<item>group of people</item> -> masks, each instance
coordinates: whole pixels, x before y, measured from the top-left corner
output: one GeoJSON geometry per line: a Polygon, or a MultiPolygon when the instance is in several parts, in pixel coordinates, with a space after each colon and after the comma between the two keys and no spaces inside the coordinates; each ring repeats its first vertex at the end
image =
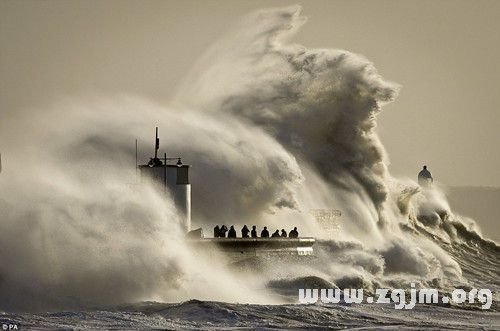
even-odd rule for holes
{"type": "MultiPolygon", "coordinates": [[[[298,238],[299,235],[296,226],[287,236],[287,232],[282,228],[281,233],[278,229],[270,236],[267,226],[264,226],[263,230],[261,231],[260,236],[262,238],[298,238]]],[[[217,224],[214,228],[214,238],[225,238],[227,232],[227,238],[237,238],[237,234],[235,229],[232,224],[229,229],[223,224],[220,228],[217,224]]],[[[245,224],[241,230],[242,238],[257,238],[257,232],[256,225],[252,226],[252,230],[247,229],[249,228],[245,224]]]]}

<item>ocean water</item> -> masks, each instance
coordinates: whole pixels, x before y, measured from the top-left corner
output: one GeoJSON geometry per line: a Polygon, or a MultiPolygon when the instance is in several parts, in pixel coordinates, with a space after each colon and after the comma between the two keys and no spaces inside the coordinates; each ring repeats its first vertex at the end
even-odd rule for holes
{"type": "Polygon", "coordinates": [[[349,304],[323,305],[266,305],[244,304],[192,300],[187,302],[169,304],[163,303],[145,302],[132,305],[111,307],[91,310],[32,314],[5,314],[0,317],[0,323],[17,323],[21,328],[29,328],[41,330],[66,329],[134,329],[138,330],[153,329],[174,330],[223,329],[230,330],[253,329],[287,329],[291,330],[308,329],[356,329],[419,330],[423,329],[436,330],[498,330],[500,326],[500,312],[488,312],[422,305],[411,311],[397,310],[385,305],[349,304]]]}
{"type": "Polygon", "coordinates": [[[243,19],[241,25],[207,51],[179,88],[170,104],[162,105],[130,95],[64,100],[49,109],[35,109],[13,122],[0,122],[0,139],[9,141],[21,131],[25,134],[4,152],[9,157],[0,176],[0,319],[1,328],[50,329],[354,329],[499,329],[500,247],[474,222],[451,209],[438,179],[429,187],[421,187],[411,178],[394,178],[388,170],[388,154],[376,131],[378,113],[398,96],[399,85],[383,79],[372,63],[360,55],[333,49],[309,49],[289,42],[290,37],[305,21],[298,6],[259,11],[243,19]],[[149,161],[153,128],[159,122],[162,149],[192,165],[190,176],[193,190],[193,224],[208,230],[219,224],[268,226],[273,229],[298,227],[301,236],[317,237],[313,258],[266,258],[231,264],[223,254],[208,256],[185,245],[182,222],[173,200],[148,184],[139,184],[133,166],[135,157],[134,140],[140,140],[139,160],[149,161]],[[457,289],[490,289],[493,295],[491,308],[483,311],[477,303],[451,304],[417,304],[412,310],[394,310],[394,304],[352,304],[343,299],[339,304],[298,304],[298,293],[301,288],[361,289],[371,296],[380,288],[410,290],[413,283],[416,289],[436,288],[445,296],[457,289]],[[340,218],[318,222],[311,210],[323,210],[322,215],[342,213],[340,218]],[[37,122],[44,123],[28,131],[22,129],[37,122]]]}
{"type": "MultiPolygon", "coordinates": [[[[108,306],[91,307],[81,310],[29,313],[1,313],[0,324],[16,326],[22,329],[50,330],[57,329],[134,329],[138,330],[151,329],[184,329],[188,330],[209,329],[350,329],[465,330],[500,330],[500,317],[498,296],[500,265],[499,255],[500,247],[494,243],[461,229],[463,242],[451,244],[443,243],[443,247],[457,260],[470,284],[462,288],[488,288],[495,293],[491,309],[485,310],[480,309],[481,304],[418,304],[412,310],[394,309],[394,303],[389,304],[347,303],[343,299],[338,303],[299,304],[297,293],[299,288],[336,288],[328,280],[313,276],[291,279],[278,279],[267,283],[267,289],[281,295],[282,300],[290,303],[278,304],[247,304],[211,301],[189,300],[175,303],[145,302],[108,306]]],[[[331,259],[341,260],[346,258],[346,254],[352,253],[352,248],[327,241],[319,241],[316,249],[328,251],[331,259]]],[[[236,268],[264,270],[279,262],[274,258],[266,260],[238,264],[236,268]]],[[[338,282],[342,288],[363,288],[363,280],[354,278],[338,282]]],[[[294,262],[303,265],[318,263],[318,257],[294,262]]],[[[282,263],[295,263],[288,259],[282,263]]],[[[364,286],[367,294],[373,294],[364,286]]]]}

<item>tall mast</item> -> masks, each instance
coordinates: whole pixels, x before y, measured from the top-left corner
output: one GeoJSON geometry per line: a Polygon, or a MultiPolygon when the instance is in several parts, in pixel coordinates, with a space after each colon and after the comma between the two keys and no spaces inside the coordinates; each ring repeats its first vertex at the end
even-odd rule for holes
{"type": "Polygon", "coordinates": [[[158,158],[157,155],[159,147],[158,129],[158,128],[159,127],[156,127],[156,131],[155,146],[155,161],[158,158]]]}
{"type": "Polygon", "coordinates": [[[139,140],[135,139],[135,171],[136,183],[138,183],[138,151],[138,141],[139,140]]]}

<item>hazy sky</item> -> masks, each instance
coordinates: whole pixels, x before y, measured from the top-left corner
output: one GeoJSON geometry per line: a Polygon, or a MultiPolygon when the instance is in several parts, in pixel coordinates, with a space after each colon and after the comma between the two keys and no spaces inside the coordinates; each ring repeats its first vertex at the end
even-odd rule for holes
{"type": "MultiPolygon", "coordinates": [[[[309,21],[293,40],[309,47],[339,48],[362,54],[372,61],[386,79],[400,83],[403,87],[397,100],[386,107],[379,119],[379,131],[390,156],[392,174],[414,177],[423,164],[427,164],[437,179],[447,185],[475,185],[500,186],[499,124],[500,88],[500,1],[218,1],[90,1],[12,1],[0,0],[0,122],[6,123],[32,109],[43,108],[63,97],[70,96],[113,95],[117,93],[131,93],[166,104],[176,87],[202,52],[218,38],[229,32],[240,16],[254,9],[300,4],[309,21]]],[[[0,141],[0,147],[15,143],[14,139],[8,142],[0,141]]]]}

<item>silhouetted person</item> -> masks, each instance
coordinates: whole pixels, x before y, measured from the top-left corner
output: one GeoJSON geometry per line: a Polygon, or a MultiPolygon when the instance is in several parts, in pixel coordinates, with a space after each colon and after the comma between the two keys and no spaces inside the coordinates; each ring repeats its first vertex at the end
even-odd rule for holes
{"type": "Polygon", "coordinates": [[[287,233],[283,228],[281,231],[281,235],[279,235],[283,238],[286,238],[287,237],[287,233]]]}
{"type": "Polygon", "coordinates": [[[231,225],[228,233],[228,238],[236,238],[236,230],[235,230],[233,225],[231,225]]]}
{"type": "Polygon", "coordinates": [[[294,227],[294,229],[290,231],[289,236],[289,238],[298,238],[298,234],[299,236],[297,229],[297,227],[294,227]]]}
{"type": "Polygon", "coordinates": [[[219,235],[220,233],[219,237],[224,238],[226,237],[226,233],[228,230],[226,226],[224,225],[222,225],[220,229],[219,235]]]}
{"type": "Polygon", "coordinates": [[[250,231],[246,225],[245,224],[241,231],[242,233],[242,238],[247,238],[249,237],[249,233],[250,231]]]}
{"type": "Polygon", "coordinates": [[[279,230],[277,229],[272,235],[271,237],[274,238],[280,237],[279,230]]]}
{"type": "Polygon", "coordinates": [[[262,231],[261,233],[261,237],[264,238],[269,238],[269,231],[268,231],[266,226],[265,226],[262,231]]]}
{"type": "Polygon", "coordinates": [[[425,187],[425,186],[429,186],[433,181],[433,179],[431,173],[427,170],[427,166],[424,165],[423,168],[424,169],[420,171],[418,175],[418,181],[419,185],[425,187]]]}
{"type": "Polygon", "coordinates": [[[252,225],[251,236],[253,238],[257,238],[257,233],[255,224],[253,227],[252,225]]]}
{"type": "Polygon", "coordinates": [[[220,229],[218,225],[217,224],[214,228],[214,238],[216,238],[220,237],[220,229]]]}

